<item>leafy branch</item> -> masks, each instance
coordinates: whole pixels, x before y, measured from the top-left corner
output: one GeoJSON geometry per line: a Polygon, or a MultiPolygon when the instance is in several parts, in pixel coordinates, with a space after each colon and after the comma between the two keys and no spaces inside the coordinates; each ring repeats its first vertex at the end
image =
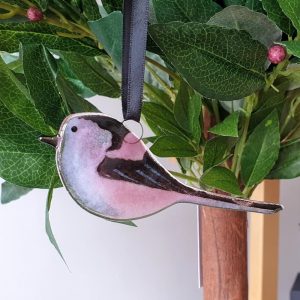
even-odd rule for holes
{"type": "MultiPolygon", "coordinates": [[[[293,12],[300,12],[300,3],[287,1],[254,0],[252,7],[241,1],[241,5],[221,7],[214,1],[171,1],[153,0],[153,15],[149,30],[146,62],[143,117],[153,134],[147,138],[151,151],[157,156],[177,159],[179,171],[172,174],[195,186],[241,196],[249,197],[256,186],[266,178],[278,179],[299,177],[300,173],[298,166],[300,162],[300,101],[300,43],[298,39],[300,28],[299,18],[293,12]]],[[[96,1],[14,0],[0,1],[0,48],[1,52],[0,73],[0,176],[8,182],[3,187],[3,202],[9,202],[34,188],[49,188],[54,173],[57,177],[53,150],[37,141],[40,135],[56,133],[64,117],[70,113],[98,110],[89,101],[90,97],[97,95],[115,98],[120,97],[122,38],[122,1],[103,0],[102,11],[107,10],[101,17],[96,1]]],[[[57,179],[55,187],[62,186],[57,179]]]]}

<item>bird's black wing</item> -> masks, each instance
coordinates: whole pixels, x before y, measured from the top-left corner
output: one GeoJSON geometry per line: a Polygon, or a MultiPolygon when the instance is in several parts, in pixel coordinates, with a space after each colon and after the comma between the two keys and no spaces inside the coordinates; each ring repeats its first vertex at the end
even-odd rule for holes
{"type": "Polygon", "coordinates": [[[142,160],[137,161],[111,158],[106,157],[101,164],[97,167],[98,174],[103,177],[110,179],[126,181],[132,183],[158,189],[177,192],[182,193],[193,193],[193,190],[184,185],[183,185],[174,178],[159,164],[146,152],[142,160]]]}
{"type": "MultiPolygon", "coordinates": [[[[263,213],[273,213],[282,209],[281,205],[277,204],[253,201],[247,199],[237,198],[227,195],[223,195],[200,190],[196,190],[182,184],[173,177],[146,152],[142,160],[136,161],[131,160],[115,159],[106,157],[98,167],[97,170],[100,176],[110,179],[125,181],[135,184],[168,191],[174,191],[183,194],[194,196],[211,200],[209,204],[207,201],[205,205],[222,208],[228,208],[243,211],[249,211],[263,213]]],[[[203,204],[202,202],[198,204],[203,204]]]]}

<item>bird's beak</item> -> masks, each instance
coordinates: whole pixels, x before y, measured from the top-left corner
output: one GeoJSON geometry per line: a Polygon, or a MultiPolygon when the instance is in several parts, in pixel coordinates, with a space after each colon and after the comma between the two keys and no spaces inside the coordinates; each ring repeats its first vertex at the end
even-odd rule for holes
{"type": "Polygon", "coordinates": [[[58,143],[58,136],[54,136],[56,137],[40,137],[39,140],[44,143],[48,144],[56,148],[58,143]]]}

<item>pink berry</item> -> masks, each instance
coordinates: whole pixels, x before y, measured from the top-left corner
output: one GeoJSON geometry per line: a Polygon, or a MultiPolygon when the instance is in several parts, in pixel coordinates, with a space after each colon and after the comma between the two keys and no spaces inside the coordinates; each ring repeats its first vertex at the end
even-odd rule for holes
{"type": "Polygon", "coordinates": [[[279,64],[281,62],[285,59],[287,54],[286,51],[285,47],[284,47],[280,45],[275,45],[270,48],[269,47],[268,54],[268,59],[271,63],[275,64],[279,64]]]}
{"type": "Polygon", "coordinates": [[[27,18],[32,22],[37,22],[42,20],[44,16],[42,10],[41,12],[38,8],[34,7],[30,7],[27,11],[27,18]]]}

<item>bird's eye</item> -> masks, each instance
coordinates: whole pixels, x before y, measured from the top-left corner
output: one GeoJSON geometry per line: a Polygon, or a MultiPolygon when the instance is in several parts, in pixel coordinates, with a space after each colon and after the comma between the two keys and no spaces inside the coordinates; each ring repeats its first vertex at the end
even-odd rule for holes
{"type": "Polygon", "coordinates": [[[71,131],[75,133],[76,131],[77,133],[78,128],[75,126],[74,125],[71,129],[71,131]]]}

